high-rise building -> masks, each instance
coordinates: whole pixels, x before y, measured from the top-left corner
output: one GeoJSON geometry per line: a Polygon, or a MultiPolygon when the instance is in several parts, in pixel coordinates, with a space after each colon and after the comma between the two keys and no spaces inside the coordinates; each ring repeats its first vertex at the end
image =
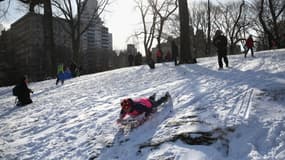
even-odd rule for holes
{"type": "Polygon", "coordinates": [[[103,25],[103,21],[101,19],[98,15],[96,11],[98,7],[97,4],[97,0],[88,0],[86,7],[85,11],[84,9],[81,19],[82,21],[82,27],[85,28],[88,24],[89,26],[87,30],[83,35],[82,40],[82,49],[86,51],[88,49],[100,48],[101,49],[107,49],[112,50],[112,35],[113,34],[109,33],[108,28],[103,25]]]}

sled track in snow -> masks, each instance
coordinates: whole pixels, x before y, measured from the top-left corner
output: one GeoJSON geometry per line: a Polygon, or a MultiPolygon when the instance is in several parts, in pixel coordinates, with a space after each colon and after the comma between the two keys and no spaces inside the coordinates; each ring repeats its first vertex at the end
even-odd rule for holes
{"type": "Polygon", "coordinates": [[[232,107],[232,108],[229,112],[227,117],[225,123],[232,124],[237,124],[241,121],[248,119],[250,113],[251,107],[251,102],[254,94],[254,89],[249,89],[246,91],[238,97],[236,101],[236,105],[232,107]]]}

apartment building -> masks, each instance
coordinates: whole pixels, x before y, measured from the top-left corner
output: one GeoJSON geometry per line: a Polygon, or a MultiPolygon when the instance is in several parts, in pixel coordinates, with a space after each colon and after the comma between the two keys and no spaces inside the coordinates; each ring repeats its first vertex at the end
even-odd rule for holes
{"type": "MultiPolygon", "coordinates": [[[[30,79],[35,80],[41,79],[45,78],[46,74],[44,69],[46,64],[47,64],[46,60],[47,58],[44,51],[44,31],[42,20],[43,22],[43,15],[33,13],[29,12],[11,25],[10,29],[6,31],[3,31],[0,40],[0,44],[6,44],[4,45],[0,45],[0,50],[2,50],[3,58],[0,59],[0,64],[6,63],[8,66],[6,70],[1,70],[0,74],[7,75],[17,75],[24,74],[28,75],[30,79]],[[10,57],[6,59],[5,57],[10,57]]],[[[56,49],[54,54],[56,58],[52,61],[57,62],[63,62],[68,59],[71,55],[71,40],[68,33],[63,30],[63,25],[67,25],[64,19],[57,18],[53,18],[53,26],[55,47],[56,49]]]]}

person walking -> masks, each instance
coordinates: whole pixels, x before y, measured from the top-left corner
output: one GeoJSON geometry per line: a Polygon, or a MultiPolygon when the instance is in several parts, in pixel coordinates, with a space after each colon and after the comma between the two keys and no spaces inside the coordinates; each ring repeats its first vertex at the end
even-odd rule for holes
{"type": "Polygon", "coordinates": [[[254,44],[253,40],[252,35],[249,35],[248,39],[246,41],[246,49],[244,57],[246,58],[248,51],[251,50],[251,56],[254,57],[254,51],[253,50],[254,44]]]}
{"type": "Polygon", "coordinates": [[[223,59],[226,66],[227,67],[229,67],[228,62],[229,64],[227,56],[227,39],[223,34],[222,36],[222,32],[221,30],[217,30],[213,39],[213,43],[217,49],[218,57],[218,61],[219,69],[223,69],[223,61],[222,61],[223,59]]]}

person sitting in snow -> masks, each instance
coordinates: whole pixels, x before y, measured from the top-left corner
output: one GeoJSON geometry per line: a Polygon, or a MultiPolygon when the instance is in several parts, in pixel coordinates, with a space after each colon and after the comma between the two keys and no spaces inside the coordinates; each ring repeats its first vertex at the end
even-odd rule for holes
{"type": "Polygon", "coordinates": [[[21,77],[19,82],[13,89],[13,95],[16,96],[17,96],[18,101],[16,105],[19,106],[23,106],[29,104],[33,102],[30,97],[30,93],[33,93],[33,91],[27,86],[28,80],[26,76],[22,76],[24,77],[21,77]]]}
{"type": "Polygon", "coordinates": [[[158,106],[167,101],[170,96],[168,92],[165,95],[156,101],[155,98],[155,94],[154,94],[148,98],[141,98],[134,100],[130,98],[124,99],[122,100],[121,105],[122,109],[121,109],[119,118],[117,121],[117,123],[121,123],[124,118],[128,115],[133,118],[135,118],[140,115],[144,114],[143,120],[145,120],[148,118],[150,114],[156,111],[158,106]]]}

